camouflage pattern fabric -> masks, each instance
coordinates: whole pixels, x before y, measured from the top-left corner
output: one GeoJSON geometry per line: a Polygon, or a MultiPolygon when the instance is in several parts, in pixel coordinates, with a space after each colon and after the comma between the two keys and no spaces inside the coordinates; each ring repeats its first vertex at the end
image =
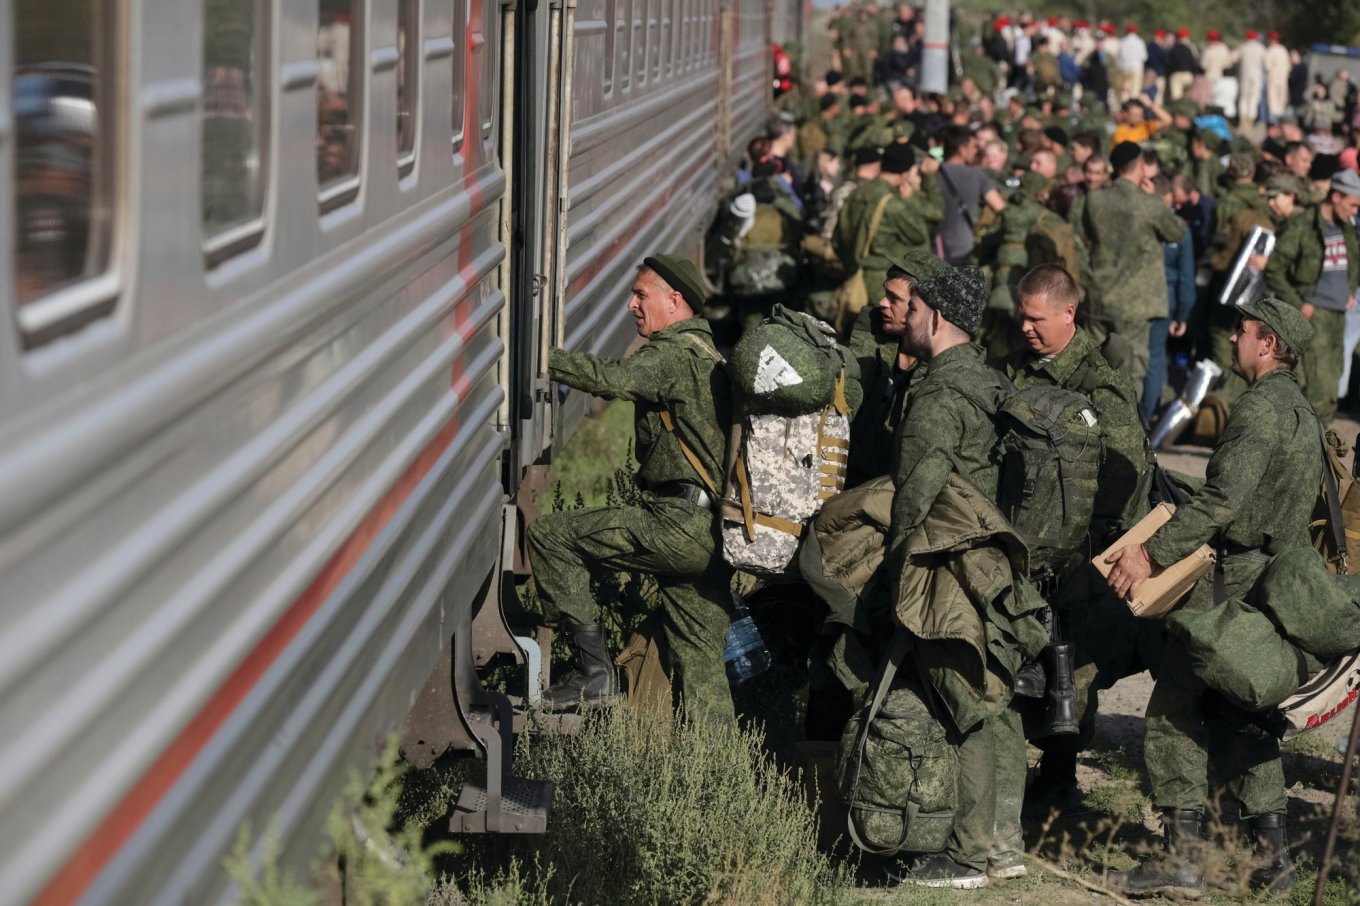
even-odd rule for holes
{"type": "MultiPolygon", "coordinates": [[[[1026,851],[1021,820],[1028,764],[1026,742],[1019,713],[1012,705],[996,717],[992,726],[995,764],[994,805],[994,825],[991,841],[992,851],[1022,853],[1026,851]]],[[[975,793],[970,790],[967,795],[973,798],[986,794],[981,790],[975,793]]],[[[972,779],[961,779],[961,786],[972,786],[972,779]]]]}
{"type": "Polygon", "coordinates": [[[1208,762],[1212,758],[1230,793],[1242,803],[1244,817],[1282,812],[1286,804],[1278,740],[1258,731],[1244,730],[1240,712],[1194,675],[1183,634],[1194,629],[1193,615],[1215,607],[1215,579],[1221,586],[1223,598],[1243,598],[1250,593],[1268,560],[1255,551],[1274,552],[1310,546],[1309,527],[1323,468],[1319,428],[1291,373],[1276,370],[1257,381],[1238,401],[1209,462],[1204,484],[1144,546],[1157,564],[1175,562],[1206,541],[1229,551],[1213,575],[1200,580],[1187,603],[1168,618],[1169,646],[1147,710],[1145,751],[1156,806],[1200,809],[1208,793],[1208,762]],[[1177,620],[1182,611],[1192,619],[1177,620]]]}
{"type": "Polygon", "coordinates": [[[923,199],[902,199],[894,187],[881,179],[868,180],[858,185],[845,201],[837,220],[833,243],[847,274],[862,268],[865,283],[872,294],[880,292],[890,264],[887,256],[897,256],[912,249],[928,250],[931,242],[930,220],[926,217],[933,200],[927,185],[938,191],[938,183],[932,178],[929,183],[923,178],[923,199]],[[866,255],[860,255],[868,236],[873,213],[884,194],[893,194],[866,255]]]}
{"type": "Polygon", "coordinates": [[[591,589],[591,578],[610,571],[645,572],[656,578],[668,662],[665,666],[672,685],[689,712],[718,722],[735,719],[723,656],[729,616],[731,568],[720,558],[716,524],[712,513],[685,500],[647,496],[643,506],[591,508],[544,514],[527,529],[526,537],[537,589],[549,624],[558,624],[563,617],[582,624],[599,620],[599,608],[591,589]]]}
{"type": "Polygon", "coordinates": [[[1079,329],[1068,346],[1052,357],[1041,357],[1026,349],[1007,362],[1005,372],[1019,390],[1038,385],[1055,386],[1080,393],[1089,398],[1098,410],[1105,452],[1100,468],[1091,527],[1092,546],[1098,550],[1130,528],[1145,515],[1152,473],[1146,434],[1139,414],[1137,394],[1128,373],[1111,366],[1093,339],[1084,331],[1079,329]]]}

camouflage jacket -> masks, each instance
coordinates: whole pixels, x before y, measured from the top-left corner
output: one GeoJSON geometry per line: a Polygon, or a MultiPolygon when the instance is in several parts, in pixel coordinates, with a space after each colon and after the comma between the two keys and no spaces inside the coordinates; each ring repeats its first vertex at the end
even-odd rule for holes
{"type": "Polygon", "coordinates": [[[1227,227],[1226,234],[1217,237],[1217,241],[1222,244],[1208,257],[1209,266],[1216,272],[1226,272],[1232,268],[1247,238],[1258,225],[1272,230],[1278,229],[1269,207],[1246,206],[1239,209],[1227,227]]]}
{"type": "Polygon", "coordinates": [[[1119,177],[1111,186],[1086,195],[1080,221],[1074,225],[1090,252],[1092,287],[1087,290],[1092,316],[1110,319],[1115,325],[1168,317],[1169,307],[1162,244],[1182,239],[1184,222],[1157,197],[1145,193],[1125,179],[1119,177]]]}
{"type": "Polygon", "coordinates": [[[997,436],[993,415],[1006,392],[1001,374],[984,363],[982,349],[967,343],[944,350],[930,362],[924,376],[915,387],[899,426],[895,445],[894,496],[888,551],[893,574],[902,567],[905,540],[923,521],[957,464],[963,473],[984,495],[994,499],[999,475],[995,455],[997,436]],[[990,412],[979,407],[976,399],[991,399],[990,412]]]}
{"type": "Polygon", "coordinates": [[[1138,408],[1138,394],[1127,371],[1113,367],[1090,335],[1079,329],[1066,348],[1050,358],[1041,357],[1026,349],[1013,356],[1006,364],[1006,372],[1018,389],[1046,384],[1074,391],[1089,398],[1097,410],[1105,446],[1104,457],[1100,468],[1090,535],[1097,549],[1102,549],[1146,514],[1152,477],[1152,462],[1147,437],[1138,408]]]}
{"type": "Polygon", "coordinates": [[[1269,217],[1269,209],[1265,199],[1256,184],[1240,184],[1232,186],[1215,204],[1215,234],[1221,236],[1226,234],[1232,222],[1238,213],[1246,209],[1257,210],[1269,217]]]}
{"type": "Polygon", "coordinates": [[[552,349],[549,361],[550,379],[603,398],[634,401],[635,453],[639,466],[637,478],[644,488],[672,482],[703,483],[683,453],[676,436],[666,431],[661,419],[662,411],[672,412],[678,432],[712,478],[720,483],[725,461],[727,434],[731,423],[730,394],[725,370],[701,345],[713,350],[714,342],[709,323],[695,316],[652,334],[647,343],[622,360],[608,360],[589,353],[552,349]]]}
{"type": "Polygon", "coordinates": [[[871,304],[881,298],[882,284],[889,266],[886,255],[899,256],[912,249],[930,249],[932,227],[943,217],[943,203],[938,178],[934,173],[923,176],[921,189],[910,198],[902,198],[895,188],[880,179],[869,180],[859,184],[846,199],[840,211],[832,241],[847,273],[862,267],[871,304]],[[861,256],[875,209],[885,193],[892,195],[867,254],[861,256]]]}
{"type": "MultiPolygon", "coordinates": [[[[1309,208],[1297,212],[1286,221],[1278,233],[1275,247],[1268,260],[1264,276],[1267,287],[1273,294],[1295,306],[1301,308],[1321,277],[1325,246],[1321,208],[1309,208]]],[[[1360,274],[1360,252],[1354,227],[1349,222],[1339,222],[1348,257],[1348,292],[1353,295],[1357,288],[1357,278],[1360,274]]]]}
{"type": "Polygon", "coordinates": [[[1155,563],[1164,566],[1178,562],[1205,542],[1231,553],[1259,549],[1271,554],[1288,549],[1311,546],[1309,525],[1318,497],[1323,465],[1319,424],[1310,405],[1304,398],[1295,375],[1283,369],[1269,373],[1250,387],[1235,403],[1206,468],[1205,483],[1144,546],[1155,563]]]}
{"type": "MultiPolygon", "coordinates": [[[[797,147],[799,158],[811,164],[815,155],[819,152],[829,147],[830,136],[823,123],[819,118],[805,122],[797,131],[797,147]]],[[[838,152],[841,149],[832,149],[838,152]]]]}
{"type": "Polygon", "coordinates": [[[1190,161],[1190,175],[1201,194],[1216,201],[1224,194],[1219,181],[1224,171],[1220,158],[1216,155],[1212,155],[1204,160],[1194,159],[1190,161]]]}
{"type": "Polygon", "coordinates": [[[890,474],[894,469],[893,453],[896,430],[913,390],[927,370],[920,364],[903,373],[897,366],[898,338],[882,334],[881,313],[875,305],[861,311],[852,330],[849,346],[859,365],[864,398],[851,423],[851,440],[847,473],[847,487],[853,487],[874,478],[890,474]]]}

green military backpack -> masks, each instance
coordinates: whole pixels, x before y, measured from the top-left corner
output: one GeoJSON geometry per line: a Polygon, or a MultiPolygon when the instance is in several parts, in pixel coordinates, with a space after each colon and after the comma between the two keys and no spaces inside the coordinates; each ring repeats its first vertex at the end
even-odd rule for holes
{"type": "Polygon", "coordinates": [[[1087,397],[1074,391],[1046,385],[1035,385],[1016,392],[1003,402],[997,413],[1000,463],[997,504],[1030,548],[1029,575],[1060,574],[1079,551],[1084,556],[1090,523],[1094,510],[1098,474],[1104,451],[1097,410],[1087,397]]]}
{"type": "Polygon", "coordinates": [[[841,796],[848,809],[847,829],[856,846],[872,855],[889,855],[904,852],[937,852],[944,849],[955,821],[959,767],[956,749],[949,741],[944,727],[915,689],[894,685],[896,674],[909,649],[912,636],[900,627],[894,636],[889,656],[881,667],[873,698],[865,709],[848,722],[838,747],[836,771],[841,796]]]}

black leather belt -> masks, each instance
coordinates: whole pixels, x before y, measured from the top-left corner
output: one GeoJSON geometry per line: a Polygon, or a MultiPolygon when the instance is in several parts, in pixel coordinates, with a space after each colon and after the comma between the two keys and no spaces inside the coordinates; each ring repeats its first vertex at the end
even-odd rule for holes
{"type": "Polygon", "coordinates": [[[668,482],[652,486],[650,490],[655,496],[662,497],[683,499],[705,509],[712,509],[712,498],[706,489],[698,485],[685,482],[668,482]]]}

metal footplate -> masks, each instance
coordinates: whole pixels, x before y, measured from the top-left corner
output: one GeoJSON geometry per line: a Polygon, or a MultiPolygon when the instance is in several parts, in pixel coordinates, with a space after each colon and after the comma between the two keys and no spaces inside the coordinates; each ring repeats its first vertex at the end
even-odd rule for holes
{"type": "Polygon", "coordinates": [[[554,781],[512,778],[505,781],[500,795],[493,804],[485,788],[475,784],[464,784],[450,819],[450,831],[454,833],[528,833],[539,834],[545,832],[555,790],[554,781]]]}

